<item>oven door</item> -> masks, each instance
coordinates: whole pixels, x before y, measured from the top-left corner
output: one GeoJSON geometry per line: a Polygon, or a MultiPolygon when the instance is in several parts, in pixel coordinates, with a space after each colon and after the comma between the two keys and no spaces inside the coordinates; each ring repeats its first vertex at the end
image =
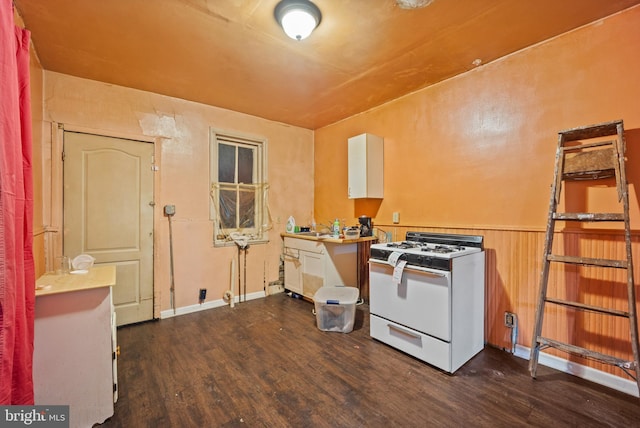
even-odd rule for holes
{"type": "Polygon", "coordinates": [[[369,262],[370,302],[370,313],[396,323],[447,342],[451,342],[451,272],[431,269],[414,266],[405,266],[400,284],[394,283],[393,278],[394,267],[385,262],[372,259],[369,262]]]}

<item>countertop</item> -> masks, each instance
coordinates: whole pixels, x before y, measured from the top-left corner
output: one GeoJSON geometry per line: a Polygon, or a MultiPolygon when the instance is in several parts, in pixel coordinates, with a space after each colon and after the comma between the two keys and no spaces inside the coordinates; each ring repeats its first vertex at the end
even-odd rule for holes
{"type": "Polygon", "coordinates": [[[116,282],[116,267],[112,265],[110,266],[95,266],[89,269],[87,273],[83,274],[64,274],[48,273],[43,275],[36,280],[36,297],[46,295],[56,294],[96,288],[110,286],[114,286],[116,282]]]}
{"type": "Polygon", "coordinates": [[[343,244],[347,244],[365,242],[374,241],[378,238],[374,236],[364,237],[360,237],[353,239],[334,238],[330,235],[323,235],[317,236],[307,235],[303,233],[285,233],[281,233],[281,237],[287,237],[308,240],[315,241],[319,241],[329,243],[343,244]]]}

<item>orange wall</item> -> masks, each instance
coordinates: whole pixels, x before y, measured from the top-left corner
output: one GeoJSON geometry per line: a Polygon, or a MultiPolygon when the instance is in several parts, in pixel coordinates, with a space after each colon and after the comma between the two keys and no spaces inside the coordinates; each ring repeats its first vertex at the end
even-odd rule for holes
{"type": "MultiPolygon", "coordinates": [[[[640,54],[640,7],[636,7],[475,69],[467,73],[316,131],[315,136],[315,215],[317,219],[344,218],[354,225],[359,214],[373,216],[375,224],[401,240],[407,230],[440,230],[484,234],[487,253],[487,341],[497,346],[508,347],[508,333],[503,324],[503,311],[514,311],[521,319],[519,344],[530,346],[541,256],[558,131],[569,128],[623,118],[626,131],[632,226],[640,229],[640,209],[635,188],[640,181],[640,54]],[[347,138],[365,132],[384,136],[384,198],[380,200],[348,200],[347,195],[347,138]],[[400,212],[400,225],[392,225],[392,212],[400,212]]],[[[570,201],[592,211],[618,210],[604,194],[608,189],[595,187],[580,190],[579,201],[570,201]]],[[[629,350],[628,327],[612,331],[620,339],[620,353],[629,350]]],[[[602,250],[620,248],[614,240],[595,240],[593,245],[602,250]]],[[[578,319],[555,320],[565,330],[574,331],[578,319]]],[[[607,341],[595,334],[589,339],[599,344],[607,341]]],[[[576,239],[591,241],[592,235],[582,234],[576,239]]],[[[560,283],[571,281],[559,274],[560,283]]]]}

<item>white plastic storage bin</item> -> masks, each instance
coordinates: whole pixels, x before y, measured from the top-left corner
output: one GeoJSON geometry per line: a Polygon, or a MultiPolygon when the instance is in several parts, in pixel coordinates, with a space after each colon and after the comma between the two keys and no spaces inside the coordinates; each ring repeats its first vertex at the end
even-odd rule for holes
{"type": "Polygon", "coordinates": [[[313,297],[314,301],[317,325],[320,330],[347,333],[352,332],[355,319],[355,308],[359,293],[358,289],[354,287],[338,286],[326,286],[319,288],[313,297]]]}

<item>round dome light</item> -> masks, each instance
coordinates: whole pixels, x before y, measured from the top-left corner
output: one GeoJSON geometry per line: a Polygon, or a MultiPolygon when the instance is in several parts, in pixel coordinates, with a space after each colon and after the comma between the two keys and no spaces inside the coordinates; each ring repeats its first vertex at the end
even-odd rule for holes
{"type": "Polygon", "coordinates": [[[321,13],[318,7],[308,0],[283,0],[277,4],[274,13],[275,19],[282,27],[285,33],[291,38],[297,40],[302,40],[308,37],[319,24],[321,20],[321,13]]]}

